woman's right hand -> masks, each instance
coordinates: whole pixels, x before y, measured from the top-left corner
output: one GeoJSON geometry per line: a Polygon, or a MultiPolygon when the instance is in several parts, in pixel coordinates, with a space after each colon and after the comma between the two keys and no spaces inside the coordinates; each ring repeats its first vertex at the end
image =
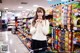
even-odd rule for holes
{"type": "Polygon", "coordinates": [[[35,23],[35,27],[39,26],[38,25],[38,23],[35,23]]]}
{"type": "Polygon", "coordinates": [[[39,24],[39,19],[37,19],[35,25],[36,28],[39,24]]]}

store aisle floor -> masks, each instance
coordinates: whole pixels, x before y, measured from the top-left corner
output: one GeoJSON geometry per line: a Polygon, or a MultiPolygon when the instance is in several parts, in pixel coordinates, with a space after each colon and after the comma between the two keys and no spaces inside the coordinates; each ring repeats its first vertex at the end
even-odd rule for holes
{"type": "Polygon", "coordinates": [[[5,32],[0,32],[0,42],[3,42],[3,44],[8,44],[9,48],[8,52],[6,53],[29,53],[27,49],[20,40],[17,36],[17,35],[12,34],[10,31],[3,31],[5,32]]]}

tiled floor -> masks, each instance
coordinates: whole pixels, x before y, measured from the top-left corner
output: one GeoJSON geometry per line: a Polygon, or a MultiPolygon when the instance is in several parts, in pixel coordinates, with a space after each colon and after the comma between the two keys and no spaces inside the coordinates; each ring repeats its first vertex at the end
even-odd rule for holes
{"type": "Polygon", "coordinates": [[[17,35],[12,34],[10,31],[3,31],[5,32],[0,32],[0,44],[4,43],[2,44],[8,44],[9,48],[8,52],[6,53],[29,53],[27,49],[20,40],[17,36],[17,35]]]}

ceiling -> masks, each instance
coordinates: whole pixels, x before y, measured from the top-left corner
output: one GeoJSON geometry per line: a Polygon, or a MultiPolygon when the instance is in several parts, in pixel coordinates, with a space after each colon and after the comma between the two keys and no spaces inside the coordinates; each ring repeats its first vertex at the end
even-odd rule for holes
{"type": "Polygon", "coordinates": [[[46,9],[47,7],[47,9],[50,8],[50,3],[49,5],[47,0],[2,0],[2,3],[0,3],[0,10],[6,10],[3,8],[10,8],[8,10],[23,11],[27,9],[34,10],[37,8],[32,6],[34,5],[37,5],[42,6],[46,9]],[[24,8],[18,8],[18,6],[22,6],[24,8]],[[22,1],[23,4],[21,4],[22,1]]]}

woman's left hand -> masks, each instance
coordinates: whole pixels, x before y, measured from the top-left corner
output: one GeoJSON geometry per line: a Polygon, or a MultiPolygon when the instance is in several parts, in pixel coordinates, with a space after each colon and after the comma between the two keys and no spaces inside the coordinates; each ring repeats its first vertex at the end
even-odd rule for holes
{"type": "Polygon", "coordinates": [[[43,26],[42,20],[40,20],[40,25],[43,26]]]}
{"type": "Polygon", "coordinates": [[[42,23],[42,20],[39,20],[40,23],[42,23]]]}

